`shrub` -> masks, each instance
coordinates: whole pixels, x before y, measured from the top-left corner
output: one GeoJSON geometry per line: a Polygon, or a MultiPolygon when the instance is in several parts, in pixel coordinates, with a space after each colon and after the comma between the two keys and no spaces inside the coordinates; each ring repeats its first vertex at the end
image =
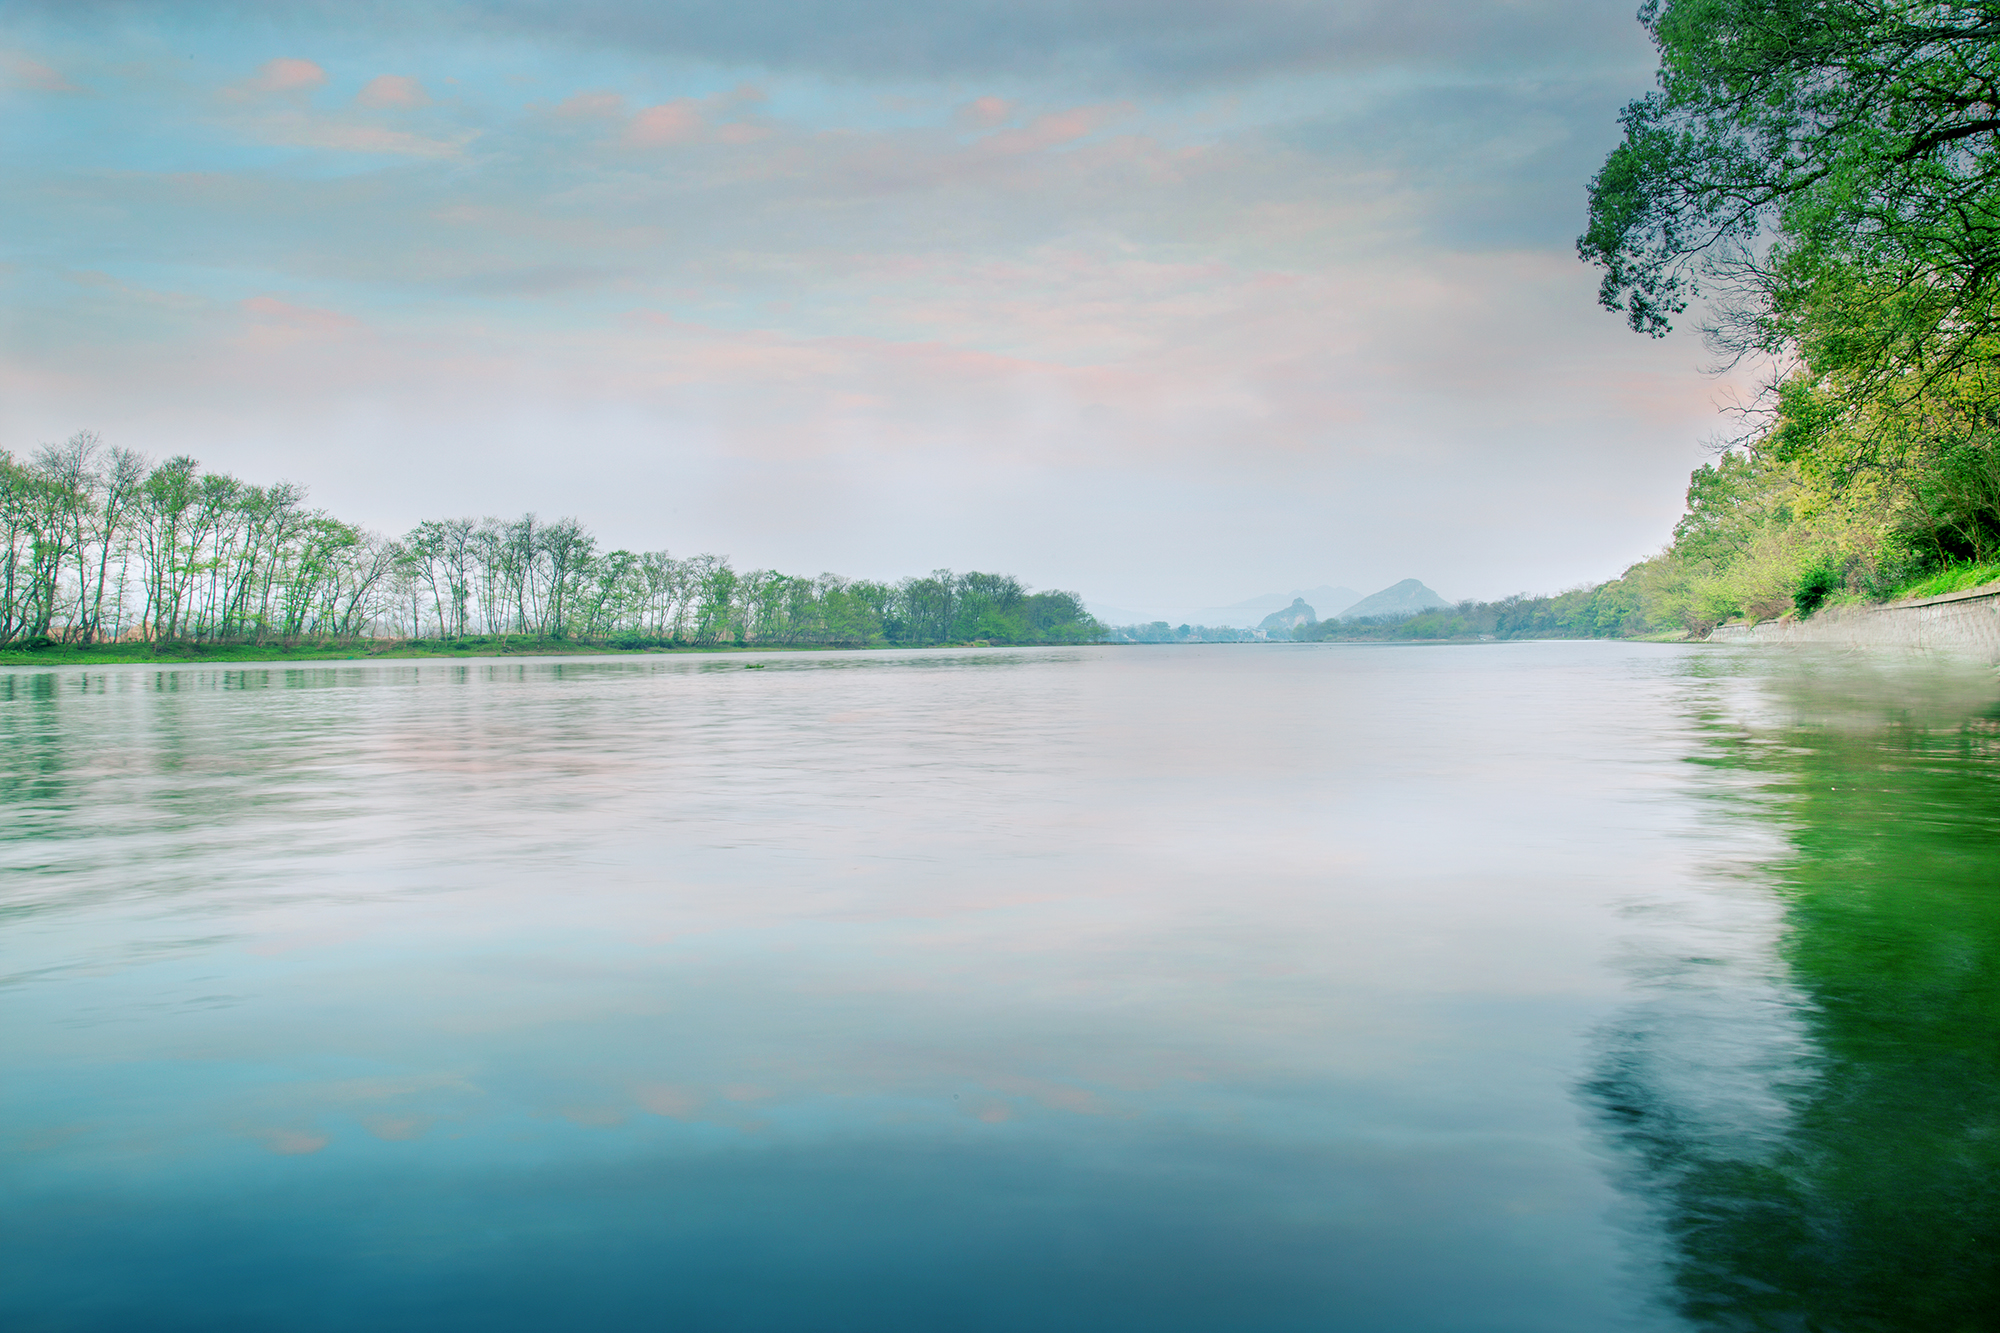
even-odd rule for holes
{"type": "Polygon", "coordinates": [[[1844,587],[1844,572],[1839,563],[1829,557],[1822,557],[1806,567],[1794,589],[1793,603],[1800,617],[1810,617],[1825,603],[1829,596],[1844,587]]]}

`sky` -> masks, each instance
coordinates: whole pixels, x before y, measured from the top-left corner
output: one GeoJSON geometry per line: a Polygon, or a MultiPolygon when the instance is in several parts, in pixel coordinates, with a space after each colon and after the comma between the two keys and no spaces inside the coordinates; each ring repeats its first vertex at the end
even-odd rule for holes
{"type": "Polygon", "coordinates": [[[1627,0],[861,0],[857,2],[529,0],[229,4],[8,0],[0,30],[0,446],[18,455],[83,428],[158,458],[184,453],[252,482],[296,481],[334,515],[393,535],[434,516],[575,515],[608,547],[727,554],[738,567],[890,578],[940,567],[997,571],[1142,611],[1212,605],[1329,582],[1367,591],[1413,576],[1453,599],[1556,589],[1610,577],[1662,546],[1739,386],[1711,373],[1698,336],[1643,339],[1595,304],[1596,276],[1574,257],[1589,177],[1618,136],[1617,111],[1652,85],[1653,51],[1627,0]]]}

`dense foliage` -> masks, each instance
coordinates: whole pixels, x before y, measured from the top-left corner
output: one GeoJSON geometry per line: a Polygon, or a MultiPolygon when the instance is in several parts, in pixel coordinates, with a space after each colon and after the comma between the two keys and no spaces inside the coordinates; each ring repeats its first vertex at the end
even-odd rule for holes
{"type": "Polygon", "coordinates": [[[2000,3],[1874,0],[1653,0],[1640,12],[1660,51],[1659,90],[1626,108],[1624,137],[1590,187],[1591,216],[1579,253],[1604,268],[1601,301],[1656,336],[1697,293],[1715,300],[1710,333],[1725,353],[1761,352],[1777,367],[1771,412],[1740,455],[1697,474],[1669,576],[1672,617],[1696,626],[1730,615],[1809,611],[1830,596],[1880,594],[1930,569],[2000,557],[2000,157],[2000,3]]]}
{"type": "Polygon", "coordinates": [[[1032,593],[1010,576],[942,570],[893,584],[764,570],[738,572],[721,556],[598,550],[595,538],[577,521],[443,519],[424,523],[397,542],[310,508],[297,486],[254,487],[180,456],[155,465],[82,432],[21,462],[0,454],[0,643],[119,641],[261,644],[311,638],[460,638],[481,635],[667,644],[858,645],[955,642],[1070,643],[1095,640],[1102,631],[1072,592],[1032,593]]]}
{"type": "Polygon", "coordinates": [[[1324,621],[1294,631],[1293,638],[1300,641],[1392,641],[1474,639],[1626,638],[1655,632],[1663,627],[1651,619],[1643,582],[1636,575],[1646,567],[1638,566],[1624,578],[1542,597],[1520,594],[1489,603],[1471,600],[1406,616],[1324,621]]]}

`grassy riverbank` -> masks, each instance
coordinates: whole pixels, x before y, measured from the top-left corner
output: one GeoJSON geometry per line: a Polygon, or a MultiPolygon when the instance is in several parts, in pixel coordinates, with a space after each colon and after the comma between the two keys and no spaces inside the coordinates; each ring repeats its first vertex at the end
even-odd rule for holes
{"type": "Polygon", "coordinates": [[[1891,600],[1940,596],[2000,582],[2000,562],[1965,562],[1950,566],[1929,576],[1913,580],[1895,591],[1891,600]]]}

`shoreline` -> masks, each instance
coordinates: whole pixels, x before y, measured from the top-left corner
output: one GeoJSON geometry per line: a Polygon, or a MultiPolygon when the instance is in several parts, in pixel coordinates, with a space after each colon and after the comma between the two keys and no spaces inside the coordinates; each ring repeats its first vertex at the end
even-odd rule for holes
{"type": "Polygon", "coordinates": [[[1959,591],[1872,605],[1828,606],[1806,619],[1787,617],[1752,624],[1736,623],[1717,626],[1705,641],[1720,644],[1772,645],[1806,644],[1852,648],[1901,648],[1969,655],[1991,664],[2000,664],[2000,582],[1959,591]]]}
{"type": "Polygon", "coordinates": [[[63,668],[129,666],[188,667],[294,663],[301,665],[395,661],[462,661],[575,657],[712,656],[802,653],[852,653],[986,649],[1040,649],[1072,647],[1146,648],[1208,646],[1218,647],[1401,646],[1477,646],[1501,643],[1554,642],[1592,642],[1703,643],[1678,636],[1654,635],[1628,639],[1510,638],[1474,637],[1403,639],[1380,637],[1333,638],[1301,642],[1281,641],[1204,644],[1143,644],[1108,642],[1076,644],[998,644],[985,641],[926,644],[807,645],[743,644],[623,647],[585,641],[532,642],[459,648],[430,647],[404,642],[381,648],[336,645],[172,645],[165,648],[140,644],[98,645],[57,644],[31,649],[0,648],[0,668],[63,668]]]}

